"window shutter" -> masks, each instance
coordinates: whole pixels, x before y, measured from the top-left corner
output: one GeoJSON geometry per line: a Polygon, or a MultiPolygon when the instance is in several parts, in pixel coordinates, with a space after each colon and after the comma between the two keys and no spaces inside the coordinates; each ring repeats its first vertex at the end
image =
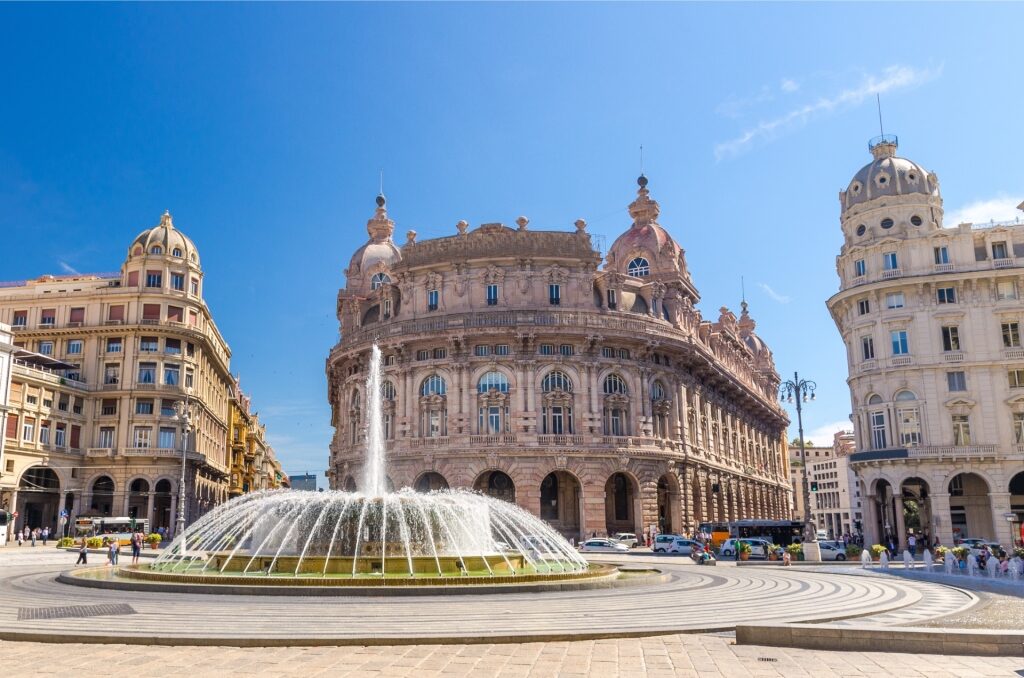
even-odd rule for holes
{"type": "Polygon", "coordinates": [[[143,304],[143,320],[160,320],[160,304],[143,304]]]}
{"type": "Polygon", "coordinates": [[[117,305],[109,307],[109,320],[114,321],[124,321],[125,317],[125,307],[122,305],[117,305]]]}
{"type": "Polygon", "coordinates": [[[77,425],[72,425],[71,427],[70,444],[71,449],[79,449],[81,427],[77,425]]]}
{"type": "Polygon", "coordinates": [[[17,426],[18,422],[17,415],[12,414],[8,414],[6,429],[6,433],[5,434],[7,438],[17,438],[17,426]]]}
{"type": "Polygon", "coordinates": [[[137,287],[139,283],[139,271],[133,271],[128,273],[128,287],[137,287]]]}
{"type": "Polygon", "coordinates": [[[183,321],[183,308],[175,306],[168,306],[167,311],[167,317],[168,321],[181,322],[183,321]]]}
{"type": "Polygon", "coordinates": [[[189,324],[194,327],[198,326],[198,314],[194,311],[189,311],[189,324]]]}
{"type": "Polygon", "coordinates": [[[80,323],[84,322],[85,316],[85,308],[71,308],[70,313],[69,322],[76,322],[80,323]]]}

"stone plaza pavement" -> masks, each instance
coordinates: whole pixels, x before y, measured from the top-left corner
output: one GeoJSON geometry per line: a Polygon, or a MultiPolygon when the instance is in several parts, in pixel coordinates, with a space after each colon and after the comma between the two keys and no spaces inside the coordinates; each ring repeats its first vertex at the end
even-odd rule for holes
{"type": "Polygon", "coordinates": [[[835,676],[888,676],[932,678],[990,676],[1019,676],[1024,667],[1023,659],[852,652],[833,652],[734,645],[731,638],[715,635],[685,634],[632,639],[485,645],[431,645],[282,648],[185,647],[153,647],[114,645],[59,645],[0,641],[0,659],[4,676],[73,675],[77,677],[144,676],[303,676],[411,676],[458,676],[512,678],[553,678],[557,676],[629,677],[782,676],[830,677],[835,676]]]}

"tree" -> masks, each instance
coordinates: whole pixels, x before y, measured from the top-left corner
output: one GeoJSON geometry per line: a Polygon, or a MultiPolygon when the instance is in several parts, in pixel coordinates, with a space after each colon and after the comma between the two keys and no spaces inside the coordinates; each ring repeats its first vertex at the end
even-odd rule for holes
{"type": "MultiPolygon", "coordinates": [[[[790,447],[795,449],[799,449],[800,445],[800,441],[798,437],[791,440],[790,447]]],[[[809,448],[814,446],[812,440],[805,439],[804,444],[805,447],[809,448]]]]}

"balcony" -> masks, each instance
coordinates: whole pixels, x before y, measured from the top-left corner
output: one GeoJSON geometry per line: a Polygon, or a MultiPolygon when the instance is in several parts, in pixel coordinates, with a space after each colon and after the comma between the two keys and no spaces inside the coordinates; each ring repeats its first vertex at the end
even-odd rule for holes
{"type": "Polygon", "coordinates": [[[943,353],[943,358],[944,362],[951,363],[956,363],[963,362],[964,358],[964,352],[955,351],[953,352],[947,352],[943,353]]]}
{"type": "Polygon", "coordinates": [[[913,357],[906,355],[896,356],[890,358],[890,367],[899,367],[908,366],[913,364],[913,357]]]}
{"type": "Polygon", "coordinates": [[[584,436],[580,435],[543,434],[542,434],[537,436],[539,445],[544,446],[580,446],[584,444],[584,436]]]}
{"type": "Polygon", "coordinates": [[[886,280],[898,278],[902,276],[902,272],[900,268],[885,270],[882,273],[881,279],[886,280]]]}
{"type": "Polygon", "coordinates": [[[499,446],[518,443],[516,434],[500,434],[498,435],[469,435],[471,445],[494,446],[499,446]]]}
{"type": "Polygon", "coordinates": [[[860,372],[865,372],[877,369],[878,368],[878,364],[877,360],[873,359],[863,361],[859,367],[860,372]]]}
{"type": "Polygon", "coordinates": [[[1004,359],[1011,360],[1024,360],[1024,348],[1008,348],[1003,350],[1003,355],[1004,359]]]}
{"type": "Polygon", "coordinates": [[[445,448],[449,447],[449,436],[440,436],[438,437],[414,438],[410,441],[410,446],[414,448],[420,447],[433,448],[445,448]]]}
{"type": "Polygon", "coordinates": [[[891,448],[852,453],[849,457],[850,463],[860,463],[876,461],[888,461],[906,459],[924,460],[929,459],[946,460],[994,457],[996,453],[996,445],[971,445],[961,446],[951,445],[949,446],[921,446],[906,448],[891,448]]]}
{"type": "Polygon", "coordinates": [[[942,273],[953,272],[955,269],[955,265],[950,263],[946,263],[942,264],[934,264],[934,271],[937,273],[942,273]]]}
{"type": "Polygon", "coordinates": [[[1014,257],[1006,257],[1004,258],[994,258],[992,261],[992,265],[994,269],[1000,269],[1013,267],[1016,265],[1014,257]]]}

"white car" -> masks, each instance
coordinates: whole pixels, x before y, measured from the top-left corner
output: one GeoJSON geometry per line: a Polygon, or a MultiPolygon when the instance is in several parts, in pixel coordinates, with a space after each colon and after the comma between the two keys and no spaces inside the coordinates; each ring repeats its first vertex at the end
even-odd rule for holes
{"type": "Polygon", "coordinates": [[[818,543],[821,555],[821,559],[825,561],[829,560],[834,561],[843,561],[847,559],[845,547],[842,542],[830,541],[819,541],[818,543]]]}
{"type": "Polygon", "coordinates": [[[626,533],[618,533],[612,538],[616,541],[625,545],[630,548],[635,548],[638,543],[638,537],[633,533],[626,533]]]}
{"type": "Polygon", "coordinates": [[[749,557],[767,559],[769,550],[769,544],[765,540],[754,538],[744,538],[740,539],[730,538],[723,543],[719,553],[725,557],[735,557],[737,554],[738,543],[743,542],[749,545],[751,549],[749,557]]]}
{"type": "Polygon", "coordinates": [[[630,549],[624,544],[610,539],[600,538],[595,538],[585,541],[580,547],[580,551],[585,552],[599,552],[626,553],[630,549]]]}
{"type": "Polygon", "coordinates": [[[958,545],[968,548],[971,555],[978,556],[984,551],[993,552],[1001,548],[999,544],[984,539],[976,538],[968,538],[960,541],[958,545]]]}
{"type": "Polygon", "coordinates": [[[695,551],[699,552],[703,551],[703,544],[694,540],[683,538],[675,538],[665,551],[673,554],[692,555],[695,551]]]}
{"type": "Polygon", "coordinates": [[[657,534],[652,545],[652,551],[655,553],[662,552],[666,552],[670,545],[677,539],[682,539],[681,535],[671,534],[657,534]]]}

